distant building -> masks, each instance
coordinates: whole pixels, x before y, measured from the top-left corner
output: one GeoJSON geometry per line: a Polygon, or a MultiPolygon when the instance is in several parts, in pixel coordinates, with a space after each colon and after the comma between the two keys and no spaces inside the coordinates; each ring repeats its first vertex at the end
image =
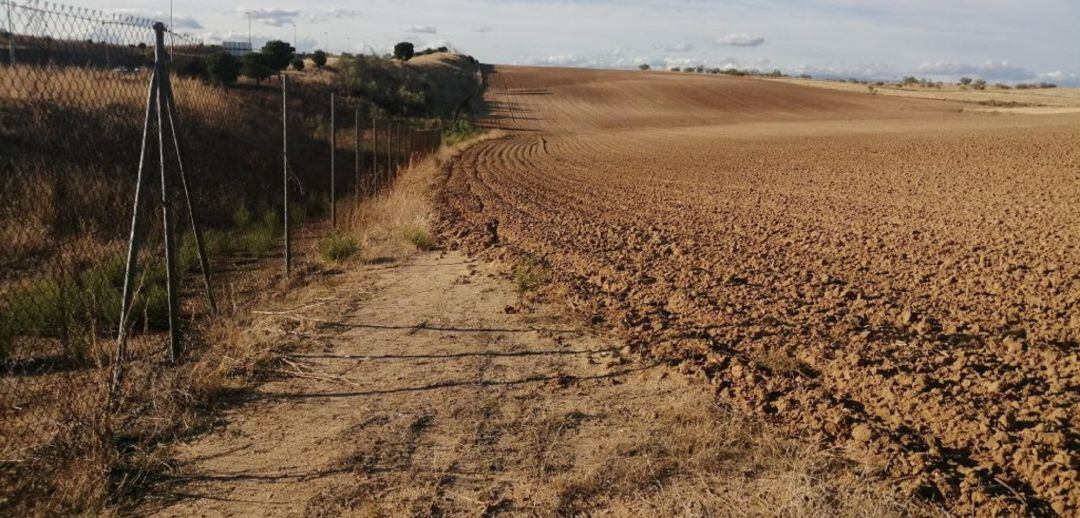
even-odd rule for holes
{"type": "Polygon", "coordinates": [[[250,42],[224,41],[222,45],[225,51],[234,56],[241,57],[253,51],[252,46],[250,42]]]}

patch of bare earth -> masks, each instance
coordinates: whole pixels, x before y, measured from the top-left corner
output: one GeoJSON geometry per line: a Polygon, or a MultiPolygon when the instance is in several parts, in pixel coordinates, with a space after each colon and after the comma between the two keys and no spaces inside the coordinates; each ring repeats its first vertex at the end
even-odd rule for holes
{"type": "Polygon", "coordinates": [[[418,515],[571,514],[590,512],[626,516],[657,513],[683,515],[896,515],[927,512],[907,506],[861,473],[860,468],[814,446],[779,438],[756,423],[719,406],[707,385],[680,375],[664,364],[642,362],[610,341],[572,324],[550,306],[520,295],[500,271],[456,253],[426,252],[395,265],[365,266],[338,274],[284,307],[259,313],[252,331],[299,343],[282,364],[279,378],[260,387],[248,403],[228,413],[214,432],[177,447],[176,479],[160,488],[145,510],[160,516],[219,515],[418,515]]]}
{"type": "Polygon", "coordinates": [[[962,515],[1076,515],[1080,505],[1078,438],[1080,307],[1080,167],[1080,117],[1074,114],[997,116],[966,111],[968,104],[837,91],[771,81],[702,75],[495,66],[488,78],[489,126],[506,129],[507,136],[469,148],[444,176],[438,228],[449,245],[497,258],[524,258],[546,266],[554,283],[567,289],[569,304],[591,321],[604,323],[650,357],[681,361],[703,372],[723,400],[799,435],[849,450],[908,492],[962,515]]]}

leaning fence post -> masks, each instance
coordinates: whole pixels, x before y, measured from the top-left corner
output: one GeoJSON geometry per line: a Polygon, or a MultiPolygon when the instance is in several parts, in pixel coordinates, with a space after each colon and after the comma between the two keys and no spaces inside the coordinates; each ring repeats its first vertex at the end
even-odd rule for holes
{"type": "Polygon", "coordinates": [[[291,250],[289,216],[289,184],[287,142],[288,144],[287,109],[287,75],[282,74],[282,109],[283,137],[283,203],[284,225],[284,268],[285,278],[288,279],[291,273],[291,250]]]}
{"type": "Polygon", "coordinates": [[[156,67],[152,73],[148,91],[140,156],[137,177],[131,229],[126,263],[116,350],[113,368],[113,376],[108,398],[107,406],[111,408],[123,379],[123,369],[127,346],[128,321],[133,297],[135,272],[138,266],[138,256],[141,246],[143,218],[142,211],[146,195],[146,179],[144,173],[148,151],[149,130],[154,101],[158,88],[159,75],[156,67]]]}
{"type": "Polygon", "coordinates": [[[335,162],[336,154],[336,123],[335,114],[336,94],[331,91],[330,114],[330,149],[330,195],[332,228],[337,229],[336,176],[336,166],[335,162]]]}

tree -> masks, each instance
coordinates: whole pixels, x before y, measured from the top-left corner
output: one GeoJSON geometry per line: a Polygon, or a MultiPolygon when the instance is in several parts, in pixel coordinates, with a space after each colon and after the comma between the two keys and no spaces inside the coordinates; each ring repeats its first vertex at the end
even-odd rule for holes
{"type": "Polygon", "coordinates": [[[268,67],[275,71],[281,71],[288,67],[290,63],[295,56],[296,49],[284,41],[277,40],[273,40],[266,43],[260,52],[266,57],[263,61],[263,65],[268,67]]]}
{"type": "Polygon", "coordinates": [[[969,77],[963,77],[959,79],[959,84],[964,85],[970,85],[973,81],[973,79],[969,77]]]}
{"type": "Polygon", "coordinates": [[[415,48],[413,44],[409,42],[400,42],[394,46],[394,57],[399,60],[406,61],[413,57],[415,53],[415,48]]]}
{"type": "Polygon", "coordinates": [[[303,58],[299,57],[295,57],[291,62],[291,67],[296,71],[303,71],[305,68],[305,63],[303,58]]]}
{"type": "Polygon", "coordinates": [[[640,64],[638,68],[643,71],[647,71],[651,70],[651,68],[649,64],[640,64]]]}
{"type": "Polygon", "coordinates": [[[212,82],[224,85],[229,85],[233,84],[237,81],[241,66],[240,62],[232,55],[226,52],[218,52],[208,57],[206,65],[209,78],[212,82]]]}
{"type": "Polygon", "coordinates": [[[262,53],[250,53],[243,56],[241,73],[245,76],[255,80],[258,83],[270,77],[276,70],[270,67],[265,64],[266,55],[262,53]]]}
{"type": "Polygon", "coordinates": [[[976,79],[972,84],[975,89],[980,90],[984,90],[987,84],[987,82],[983,79],[976,79]]]}
{"type": "Polygon", "coordinates": [[[320,69],[326,65],[328,56],[324,51],[320,50],[316,50],[312,55],[312,59],[315,66],[320,69]]]}

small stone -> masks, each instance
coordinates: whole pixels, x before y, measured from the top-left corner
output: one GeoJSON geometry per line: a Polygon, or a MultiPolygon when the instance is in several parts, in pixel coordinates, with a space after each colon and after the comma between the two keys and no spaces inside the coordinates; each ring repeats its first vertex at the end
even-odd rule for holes
{"type": "Polygon", "coordinates": [[[873,431],[867,424],[858,424],[852,430],[851,435],[854,440],[861,443],[868,443],[873,437],[873,431]]]}

